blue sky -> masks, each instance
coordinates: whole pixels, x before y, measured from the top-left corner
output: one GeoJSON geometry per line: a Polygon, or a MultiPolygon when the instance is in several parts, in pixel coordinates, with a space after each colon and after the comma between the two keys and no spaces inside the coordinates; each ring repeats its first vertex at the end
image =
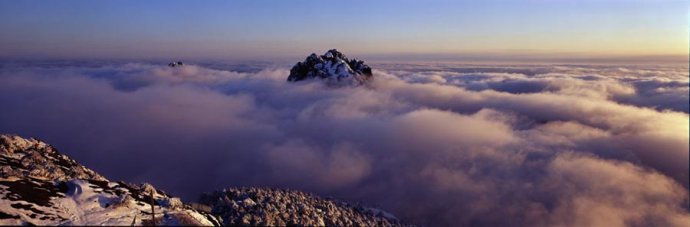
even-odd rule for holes
{"type": "Polygon", "coordinates": [[[0,1],[0,57],[85,57],[114,58],[153,58],[175,56],[188,58],[253,59],[302,56],[312,52],[322,52],[330,48],[336,48],[359,55],[427,55],[431,56],[476,55],[490,56],[503,55],[532,55],[547,56],[586,55],[591,56],[688,55],[688,3],[683,0],[596,0],[568,1],[560,0],[414,1],[271,1],[267,0],[243,1],[30,1],[0,1]]]}

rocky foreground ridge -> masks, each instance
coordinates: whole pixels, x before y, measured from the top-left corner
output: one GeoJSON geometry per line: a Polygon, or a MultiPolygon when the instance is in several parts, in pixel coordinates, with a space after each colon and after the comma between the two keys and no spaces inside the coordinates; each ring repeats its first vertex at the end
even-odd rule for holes
{"type": "Polygon", "coordinates": [[[293,66],[287,79],[288,81],[293,82],[317,78],[322,79],[331,84],[342,84],[361,85],[373,77],[372,69],[361,60],[353,59],[349,59],[343,54],[335,49],[331,49],[324,54],[319,56],[313,53],[302,62],[298,62],[293,66]]]}
{"type": "Polygon", "coordinates": [[[400,225],[399,221],[392,215],[381,210],[330,199],[323,199],[311,194],[297,191],[277,189],[249,188],[232,188],[204,194],[198,203],[188,204],[148,184],[132,184],[124,182],[113,182],[60,153],[50,145],[35,139],[26,139],[18,136],[0,134],[0,225],[193,225],[197,226],[242,225],[264,226],[269,225],[300,225],[313,226],[336,225],[381,225],[385,226],[400,225]]]}
{"type": "Polygon", "coordinates": [[[382,210],[359,205],[355,205],[332,199],[323,199],[312,194],[293,190],[257,188],[233,188],[202,195],[200,202],[213,207],[212,212],[223,218],[223,224],[228,225],[287,226],[299,225],[314,226],[396,226],[400,224],[397,218],[391,214],[382,210]]]}

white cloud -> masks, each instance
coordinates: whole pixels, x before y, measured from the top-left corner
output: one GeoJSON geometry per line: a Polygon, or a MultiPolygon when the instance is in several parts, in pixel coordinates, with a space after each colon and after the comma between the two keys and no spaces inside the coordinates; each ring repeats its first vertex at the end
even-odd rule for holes
{"type": "Polygon", "coordinates": [[[318,82],[286,83],[287,69],[270,68],[254,73],[239,73],[189,65],[179,68],[141,64],[128,64],[97,67],[0,68],[0,131],[44,139],[69,155],[111,178],[132,181],[150,181],[172,193],[192,199],[201,192],[229,186],[266,186],[289,187],[379,205],[414,223],[432,225],[633,225],[683,226],[690,221],[688,210],[688,126],[686,78],[679,76],[683,72],[670,68],[637,69],[593,66],[569,67],[462,67],[410,65],[376,71],[375,83],[365,87],[330,88],[318,82]],[[685,105],[677,106],[673,103],[653,103],[657,94],[685,99],[685,105]]]}

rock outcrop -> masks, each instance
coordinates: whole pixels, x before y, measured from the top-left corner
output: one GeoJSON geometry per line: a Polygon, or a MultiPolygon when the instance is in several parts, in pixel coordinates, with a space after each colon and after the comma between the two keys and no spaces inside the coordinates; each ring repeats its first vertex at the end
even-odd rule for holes
{"type": "Polygon", "coordinates": [[[60,153],[50,145],[35,139],[26,139],[12,135],[0,135],[0,225],[152,225],[220,225],[220,221],[210,214],[198,211],[187,205],[182,204],[180,200],[152,187],[148,184],[136,185],[123,182],[113,182],[60,153]],[[151,216],[151,203],[153,203],[155,213],[151,216]]]}
{"type": "Polygon", "coordinates": [[[331,49],[323,55],[319,56],[314,53],[307,57],[303,62],[299,62],[293,66],[287,79],[288,81],[293,82],[317,78],[323,79],[332,84],[344,84],[361,85],[373,77],[372,69],[361,60],[354,59],[350,60],[343,54],[335,49],[331,49]]]}
{"type": "Polygon", "coordinates": [[[180,67],[184,65],[184,63],[180,61],[174,62],[175,61],[171,62],[167,65],[170,67],[180,67]]]}
{"type": "Polygon", "coordinates": [[[96,172],[85,167],[43,142],[35,139],[25,139],[18,136],[0,134],[0,225],[179,225],[192,226],[244,225],[263,226],[270,225],[333,226],[383,226],[400,225],[399,221],[392,215],[381,210],[330,199],[323,199],[311,194],[289,190],[253,188],[228,189],[203,195],[199,203],[185,204],[180,200],[148,184],[134,184],[110,181],[96,172]]]}
{"type": "Polygon", "coordinates": [[[104,177],[93,171],[79,164],[75,161],[60,153],[51,146],[41,141],[34,139],[25,139],[17,136],[7,135],[0,135],[0,176],[4,178],[16,177],[19,178],[33,178],[46,179],[58,181],[64,181],[75,178],[80,179],[106,181],[104,177]]]}
{"type": "Polygon", "coordinates": [[[281,189],[249,188],[232,188],[202,195],[201,203],[211,207],[213,213],[219,215],[223,220],[225,225],[280,226],[291,226],[295,225],[308,226],[396,226],[401,224],[397,218],[391,214],[381,210],[360,205],[355,205],[333,199],[324,199],[312,194],[298,191],[281,189]]]}

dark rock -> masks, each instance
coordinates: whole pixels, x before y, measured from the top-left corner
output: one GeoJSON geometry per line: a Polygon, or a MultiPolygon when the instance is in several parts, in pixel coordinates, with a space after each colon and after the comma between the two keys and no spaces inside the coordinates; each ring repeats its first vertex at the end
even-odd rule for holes
{"type": "Polygon", "coordinates": [[[361,60],[353,59],[349,59],[343,54],[335,49],[331,49],[323,55],[319,56],[313,53],[302,62],[298,62],[293,66],[287,79],[288,81],[293,82],[316,78],[326,79],[330,82],[341,83],[347,83],[357,85],[361,85],[373,77],[372,69],[361,60]]]}
{"type": "Polygon", "coordinates": [[[179,61],[175,62],[175,61],[171,62],[167,65],[170,67],[179,67],[184,65],[183,62],[179,61]]]}

